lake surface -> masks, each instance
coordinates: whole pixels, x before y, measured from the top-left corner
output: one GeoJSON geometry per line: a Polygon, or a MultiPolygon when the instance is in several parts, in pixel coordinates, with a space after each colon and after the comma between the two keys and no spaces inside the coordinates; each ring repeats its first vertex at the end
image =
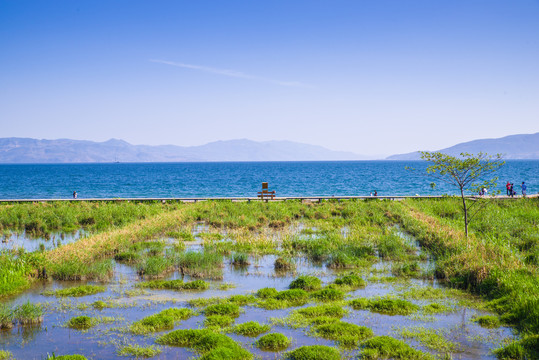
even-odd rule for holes
{"type": "MultiPolygon", "coordinates": [[[[245,162],[195,163],[129,163],[95,164],[32,164],[0,165],[0,199],[71,198],[73,191],[77,191],[79,198],[142,197],[227,197],[256,196],[263,182],[269,182],[270,190],[275,190],[278,196],[366,196],[375,191],[380,195],[432,195],[455,194],[455,189],[439,181],[433,190],[430,185],[433,180],[424,175],[428,163],[421,161],[325,161],[321,162],[245,162]],[[412,166],[416,171],[405,170],[412,166]]],[[[539,160],[509,160],[498,172],[498,189],[505,195],[505,183],[509,181],[515,183],[515,190],[520,194],[520,183],[526,181],[529,195],[539,192],[539,160]]]]}

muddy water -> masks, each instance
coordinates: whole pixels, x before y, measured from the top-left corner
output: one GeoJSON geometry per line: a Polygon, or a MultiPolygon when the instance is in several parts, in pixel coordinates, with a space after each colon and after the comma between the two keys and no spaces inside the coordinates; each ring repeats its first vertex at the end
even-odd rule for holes
{"type": "MultiPolygon", "coordinates": [[[[42,282],[10,301],[13,305],[28,301],[44,304],[46,308],[43,325],[35,327],[14,327],[11,331],[0,331],[0,349],[11,351],[16,359],[43,359],[48,354],[82,354],[91,359],[118,359],[117,350],[124,345],[137,344],[142,346],[153,345],[155,338],[165,332],[144,336],[130,334],[127,330],[132,322],[170,307],[188,307],[187,301],[191,299],[252,293],[263,287],[273,287],[283,291],[298,274],[308,274],[317,276],[325,283],[331,283],[338,273],[323,266],[318,266],[303,259],[296,259],[297,265],[296,273],[276,274],[273,267],[276,256],[270,255],[251,259],[251,264],[242,270],[231,265],[228,258],[224,258],[223,280],[211,282],[210,290],[203,291],[191,291],[141,290],[135,287],[140,278],[132,267],[117,262],[112,280],[106,284],[107,292],[79,298],[59,298],[43,296],[42,291],[81,285],[81,282],[42,282]],[[63,326],[70,318],[81,315],[113,318],[113,322],[101,324],[87,331],[73,330],[63,326]],[[97,300],[111,301],[116,307],[97,310],[85,306],[97,300]],[[221,291],[218,286],[224,283],[233,284],[233,288],[221,291]]],[[[443,302],[454,309],[451,313],[433,315],[389,316],[366,311],[355,311],[351,309],[343,321],[369,327],[378,335],[388,335],[400,338],[399,332],[402,328],[417,327],[443,330],[448,340],[458,343],[460,351],[453,353],[453,359],[495,359],[490,352],[505,338],[513,336],[508,327],[490,330],[481,328],[471,320],[474,315],[485,314],[472,308],[458,305],[457,299],[447,299],[443,302]]],[[[371,281],[366,287],[349,293],[349,298],[398,295],[414,286],[441,287],[435,281],[414,279],[392,283],[371,281]]],[[[266,310],[252,306],[243,306],[244,311],[236,320],[236,324],[253,320],[270,324],[272,318],[283,318],[296,308],[281,310],[266,310]]],[[[271,332],[280,332],[293,339],[292,348],[304,345],[319,344],[334,346],[335,342],[309,336],[306,329],[293,329],[283,326],[273,325],[271,332]]],[[[278,359],[281,354],[261,351],[252,345],[258,339],[228,334],[261,359],[278,359]]],[[[197,355],[189,349],[161,346],[162,353],[154,359],[183,359],[197,355]]],[[[390,276],[391,262],[380,262],[364,273],[364,278],[390,276]]],[[[200,314],[180,323],[175,329],[203,328],[204,315],[200,314]]],[[[418,349],[436,354],[415,340],[409,338],[406,342],[418,349]]],[[[202,251],[200,244],[196,242],[188,247],[202,251]]],[[[171,273],[168,279],[181,278],[181,273],[171,273]]],[[[427,300],[411,301],[423,306],[431,302],[427,300]]],[[[343,354],[353,356],[357,354],[357,350],[343,352],[343,354]]],[[[433,266],[427,261],[423,261],[422,267],[433,266]]],[[[185,275],[184,281],[193,280],[185,275]]],[[[201,224],[200,231],[206,230],[201,224]]]]}

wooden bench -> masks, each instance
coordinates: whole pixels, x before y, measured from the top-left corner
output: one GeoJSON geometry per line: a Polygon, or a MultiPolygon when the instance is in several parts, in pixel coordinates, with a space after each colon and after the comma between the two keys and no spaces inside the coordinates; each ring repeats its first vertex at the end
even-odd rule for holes
{"type": "Polygon", "coordinates": [[[262,191],[258,192],[258,195],[257,195],[261,200],[265,200],[269,199],[274,200],[275,198],[275,191],[269,191],[268,188],[268,184],[267,182],[263,182],[262,185],[262,191]]]}

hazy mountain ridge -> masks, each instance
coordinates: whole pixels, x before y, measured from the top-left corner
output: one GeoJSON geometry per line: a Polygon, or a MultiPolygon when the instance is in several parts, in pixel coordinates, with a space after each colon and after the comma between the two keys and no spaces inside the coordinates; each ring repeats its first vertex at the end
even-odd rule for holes
{"type": "MultiPolygon", "coordinates": [[[[436,151],[455,156],[465,152],[474,154],[481,152],[493,155],[500,153],[506,159],[539,159],[539,133],[533,134],[524,134],[512,135],[500,138],[488,139],[480,139],[462,143],[444,149],[436,150],[436,151]]],[[[386,158],[388,160],[420,160],[420,155],[418,151],[409,153],[392,155],[386,158]]]]}
{"type": "Polygon", "coordinates": [[[348,152],[333,151],[320,146],[299,143],[288,141],[272,141],[258,142],[245,139],[213,142],[204,145],[187,147],[170,145],[151,146],[147,145],[133,145],[123,140],[113,139],[103,142],[97,142],[82,140],[61,139],[55,140],[44,140],[28,138],[0,138],[0,163],[76,163],[109,162],[182,162],[209,161],[277,161],[328,160],[361,160],[367,157],[348,152]]]}

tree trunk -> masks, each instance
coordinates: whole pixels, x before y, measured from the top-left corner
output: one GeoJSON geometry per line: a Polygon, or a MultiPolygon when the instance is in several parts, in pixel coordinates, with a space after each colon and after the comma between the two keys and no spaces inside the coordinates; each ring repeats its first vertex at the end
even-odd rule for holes
{"type": "Polygon", "coordinates": [[[463,206],[464,215],[465,233],[467,239],[468,237],[468,227],[467,212],[467,208],[465,199],[464,194],[463,188],[461,188],[461,195],[463,206]]]}

